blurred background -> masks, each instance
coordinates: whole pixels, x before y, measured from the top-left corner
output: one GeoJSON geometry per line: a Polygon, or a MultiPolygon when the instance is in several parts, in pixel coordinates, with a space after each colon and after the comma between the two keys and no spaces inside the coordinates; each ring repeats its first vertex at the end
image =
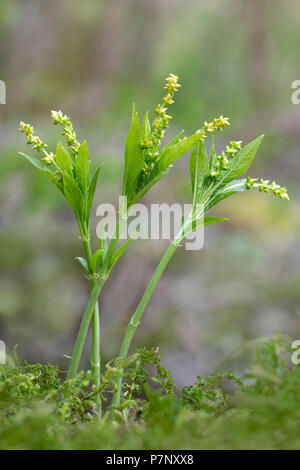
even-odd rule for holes
{"type": "MultiPolygon", "coordinates": [[[[231,221],[205,229],[205,248],[200,251],[178,251],[158,286],[142,321],[133,345],[159,346],[165,366],[171,368],[178,385],[190,384],[197,375],[211,373],[218,369],[237,367],[242,373],[251,358],[251,341],[282,331],[290,333],[294,339],[300,339],[300,265],[299,234],[300,107],[291,103],[292,82],[300,78],[299,59],[300,3],[295,0],[127,0],[51,0],[2,0],[0,7],[0,79],[7,83],[7,105],[0,105],[0,336],[11,353],[16,343],[19,357],[28,361],[53,362],[65,370],[69,362],[63,354],[70,354],[88,296],[88,284],[74,258],[82,255],[76,223],[69,207],[53,185],[18,155],[18,151],[29,151],[18,131],[18,121],[32,122],[38,134],[52,146],[60,131],[51,124],[50,109],[60,109],[71,115],[80,141],[87,138],[94,161],[103,165],[95,203],[117,202],[120,195],[125,137],[128,129],[133,101],[141,114],[148,109],[151,115],[162,95],[164,79],[170,72],[178,75],[183,85],[172,108],[173,119],[166,140],[183,128],[188,134],[199,128],[203,122],[220,115],[230,116],[232,125],[215,140],[220,151],[229,139],[242,139],[245,143],[264,132],[265,139],[249,175],[268,178],[288,187],[291,203],[261,193],[247,192],[219,203],[213,215],[228,216],[231,221]]],[[[118,354],[122,334],[166,246],[165,242],[140,241],[130,246],[105,287],[101,301],[103,358],[106,362],[118,354]]],[[[190,202],[191,192],[186,155],[164,179],[148,193],[146,202],[190,202]]],[[[82,365],[88,365],[89,356],[87,347],[82,365]]]]}

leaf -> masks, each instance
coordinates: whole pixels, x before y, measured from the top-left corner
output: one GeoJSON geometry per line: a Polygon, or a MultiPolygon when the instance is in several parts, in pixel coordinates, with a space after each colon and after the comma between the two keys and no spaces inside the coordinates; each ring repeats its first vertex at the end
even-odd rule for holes
{"type": "Polygon", "coordinates": [[[67,173],[72,174],[72,167],[73,169],[72,161],[69,155],[63,147],[58,143],[57,145],[56,156],[56,161],[62,170],[65,170],[67,173]]]}
{"type": "Polygon", "coordinates": [[[238,192],[242,192],[246,190],[246,179],[241,179],[239,180],[235,180],[230,182],[225,185],[214,194],[210,200],[208,205],[206,206],[206,210],[208,210],[222,200],[238,192]]]}
{"type": "Polygon", "coordinates": [[[85,258],[81,257],[76,257],[75,260],[77,260],[81,265],[83,267],[85,271],[89,273],[89,270],[87,262],[85,258]]]}
{"type": "Polygon", "coordinates": [[[181,137],[184,132],[184,130],[182,130],[167,144],[164,148],[165,150],[170,147],[179,142],[181,137]]]}
{"type": "Polygon", "coordinates": [[[185,138],[172,145],[168,145],[160,152],[158,164],[156,166],[156,171],[155,169],[156,174],[160,174],[170,167],[177,159],[183,155],[193,147],[199,140],[199,135],[195,134],[185,138]]]}
{"type": "Polygon", "coordinates": [[[259,147],[264,135],[260,136],[241,149],[232,159],[230,164],[223,177],[221,181],[223,183],[229,182],[233,180],[239,176],[247,171],[253,160],[259,147]]]}
{"type": "Polygon", "coordinates": [[[134,195],[134,199],[130,200],[130,205],[132,205],[142,198],[154,184],[156,184],[163,176],[167,174],[175,160],[177,159],[193,147],[195,143],[199,142],[199,135],[194,135],[180,141],[180,137],[184,131],[181,131],[161,152],[157,163],[153,169],[150,176],[150,180],[138,193],[134,195]]]}
{"type": "Polygon", "coordinates": [[[221,217],[205,216],[204,218],[204,222],[203,226],[205,226],[219,222],[226,221],[230,220],[227,218],[221,217]]]}
{"type": "Polygon", "coordinates": [[[76,179],[80,188],[85,196],[87,196],[88,189],[90,177],[91,162],[89,158],[89,151],[85,140],[80,146],[75,162],[76,179]]]}
{"type": "Polygon", "coordinates": [[[128,199],[130,199],[134,192],[136,188],[139,176],[142,170],[144,162],[144,157],[140,146],[141,140],[141,130],[139,120],[138,113],[135,113],[132,120],[131,126],[126,139],[125,146],[125,163],[123,181],[123,195],[127,196],[128,199]]]}
{"type": "Polygon", "coordinates": [[[33,157],[22,152],[19,152],[20,155],[24,157],[34,166],[40,171],[41,171],[48,176],[51,174],[52,175],[55,173],[52,171],[45,165],[39,160],[34,157],[33,157]]]}
{"type": "Polygon", "coordinates": [[[95,172],[90,183],[88,190],[87,212],[87,217],[89,218],[93,202],[96,189],[97,185],[98,178],[101,167],[99,166],[95,172]]]}
{"type": "Polygon", "coordinates": [[[74,179],[65,171],[63,172],[64,192],[66,198],[70,204],[74,211],[78,219],[83,223],[83,195],[78,185],[74,179]]]}
{"type": "Polygon", "coordinates": [[[168,169],[152,178],[136,195],[135,193],[134,199],[130,200],[130,205],[132,205],[134,204],[138,201],[148,192],[151,187],[155,184],[166,174],[167,174],[170,168],[168,168],[168,169]]]}
{"type": "Polygon", "coordinates": [[[25,158],[35,167],[40,171],[46,175],[58,188],[63,194],[63,185],[59,175],[58,176],[58,172],[51,170],[39,160],[34,157],[31,156],[21,152],[18,153],[25,158]]]}
{"type": "Polygon", "coordinates": [[[151,128],[148,116],[148,112],[146,112],[143,119],[142,128],[142,138],[145,139],[149,138],[150,133],[151,129],[151,128]]]}
{"type": "Polygon", "coordinates": [[[112,268],[116,263],[125,250],[131,242],[133,239],[134,238],[130,238],[116,251],[112,257],[109,270],[113,269],[112,268]]]}
{"type": "Polygon", "coordinates": [[[108,246],[107,241],[105,238],[100,238],[100,249],[102,252],[102,260],[104,260],[106,256],[108,250],[108,246]]]}
{"type": "Polygon", "coordinates": [[[102,221],[100,223],[100,234],[97,233],[98,236],[100,240],[99,246],[100,244],[100,249],[102,252],[102,262],[105,258],[108,250],[108,246],[106,238],[105,229],[105,224],[103,218],[102,221]]]}
{"type": "Polygon", "coordinates": [[[96,272],[99,262],[102,257],[103,251],[103,249],[98,249],[93,255],[90,261],[90,267],[92,271],[92,272],[96,272]]]}
{"type": "Polygon", "coordinates": [[[205,146],[204,142],[198,142],[194,147],[191,153],[190,162],[189,166],[190,170],[192,184],[193,198],[193,206],[194,208],[199,201],[203,188],[204,181],[208,174],[209,168],[209,164],[205,146]]]}
{"type": "Polygon", "coordinates": [[[211,170],[214,166],[216,162],[217,155],[215,151],[215,148],[214,137],[212,134],[212,143],[210,156],[209,163],[209,169],[211,170]]]}
{"type": "Polygon", "coordinates": [[[228,218],[219,217],[205,216],[195,220],[191,220],[191,223],[185,227],[185,236],[192,232],[193,231],[201,227],[205,226],[219,222],[228,220],[228,218]]]}

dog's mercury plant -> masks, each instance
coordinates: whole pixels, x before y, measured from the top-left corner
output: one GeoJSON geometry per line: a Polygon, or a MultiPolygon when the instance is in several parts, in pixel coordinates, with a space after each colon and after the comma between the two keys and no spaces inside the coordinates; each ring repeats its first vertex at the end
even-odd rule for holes
{"type": "MultiPolygon", "coordinates": [[[[49,178],[59,189],[64,195],[70,204],[76,216],[78,222],[81,238],[85,253],[85,258],[77,258],[87,272],[90,279],[90,287],[93,288],[95,280],[98,275],[97,270],[102,252],[101,248],[93,254],[91,249],[90,238],[90,226],[89,222],[91,209],[96,188],[97,181],[100,168],[96,170],[93,177],[91,179],[91,163],[86,142],[80,144],[76,139],[76,135],[69,117],[60,112],[52,111],[52,116],[54,124],[59,124],[63,126],[63,135],[66,139],[68,148],[64,148],[62,143],[57,143],[56,153],[45,151],[48,146],[39,136],[34,135],[34,130],[32,126],[23,122],[20,123],[20,132],[25,133],[28,144],[33,146],[38,152],[42,152],[44,156],[40,160],[22,153],[22,155],[41,171],[46,174],[49,178]]],[[[91,367],[93,375],[93,382],[96,387],[100,387],[100,333],[98,303],[96,302],[93,308],[92,333],[92,350],[91,367]]],[[[100,411],[101,405],[100,398],[98,396],[98,405],[100,411]]]]}
{"type": "MultiPolygon", "coordinates": [[[[181,132],[165,146],[161,147],[165,132],[172,117],[167,114],[167,108],[174,103],[175,94],[181,86],[176,75],[172,74],[166,78],[165,95],[155,109],[155,116],[151,124],[146,112],[141,123],[133,105],[131,125],[125,143],[125,158],[122,195],[127,204],[120,211],[120,218],[115,235],[109,242],[104,235],[100,238],[100,247],[93,254],[90,241],[90,216],[100,168],[91,176],[91,162],[86,141],[79,143],[71,119],[60,111],[51,111],[53,123],[63,128],[62,134],[67,144],[57,143],[56,152],[48,152],[48,145],[39,137],[35,135],[33,126],[20,122],[20,131],[25,134],[28,143],[43,156],[39,159],[25,154],[21,154],[48,177],[64,195],[71,206],[77,219],[85,256],[77,258],[89,276],[91,293],[80,327],[69,367],[68,378],[72,380],[76,376],[90,323],[92,323],[92,345],[91,364],[93,389],[96,393],[99,412],[101,415],[100,344],[100,325],[98,299],[103,286],[113,267],[131,241],[131,239],[119,247],[118,244],[122,225],[129,215],[131,209],[147,192],[156,183],[170,170],[177,159],[192,149],[190,160],[190,169],[192,188],[192,213],[183,221],[179,231],[161,259],[143,296],[127,327],[119,354],[121,359],[125,361],[132,339],[157,283],[179,245],[185,236],[199,227],[225,220],[224,218],[206,216],[207,211],[220,201],[236,193],[257,188],[262,192],[270,192],[284,200],[289,200],[286,188],[268,180],[249,177],[237,180],[250,166],[264,136],[259,137],[242,148],[242,141],[230,141],[220,155],[216,154],[213,134],[230,125],[228,117],[221,116],[209,122],[205,121],[202,127],[190,136],[183,137],[181,132]],[[213,135],[210,156],[206,150],[205,141],[209,135],[213,135]]],[[[122,372],[121,368],[116,381],[112,404],[114,409],[123,410],[126,396],[122,395],[122,372]]]]}

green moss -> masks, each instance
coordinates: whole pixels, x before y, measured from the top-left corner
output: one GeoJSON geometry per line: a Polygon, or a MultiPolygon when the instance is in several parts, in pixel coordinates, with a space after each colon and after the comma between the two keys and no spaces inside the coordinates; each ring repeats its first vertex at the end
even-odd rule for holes
{"type": "Polygon", "coordinates": [[[299,449],[300,366],[290,367],[290,338],[280,334],[267,341],[258,341],[250,371],[243,379],[231,372],[198,378],[195,384],[177,392],[170,372],[161,365],[161,359],[156,350],[139,349],[127,361],[117,359],[107,365],[103,394],[112,393],[117,372],[120,367],[126,366],[125,380],[123,388],[123,397],[119,411],[107,408],[101,421],[96,416],[94,400],[95,391],[90,388],[90,374],[80,373],[74,381],[64,382],[57,368],[49,364],[43,365],[39,364],[18,366],[8,365],[0,368],[0,449],[243,449],[299,449]],[[235,392],[229,395],[221,388],[225,379],[237,383],[235,392]]]}

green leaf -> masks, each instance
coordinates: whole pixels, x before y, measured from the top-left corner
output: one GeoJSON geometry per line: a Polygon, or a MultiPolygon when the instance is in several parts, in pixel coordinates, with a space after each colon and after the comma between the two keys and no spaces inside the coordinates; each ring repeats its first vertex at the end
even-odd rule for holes
{"type": "Polygon", "coordinates": [[[99,262],[102,257],[103,251],[103,249],[98,249],[93,255],[90,261],[90,265],[92,272],[96,272],[99,262]]]}
{"type": "Polygon", "coordinates": [[[132,240],[132,238],[131,238],[125,242],[114,254],[112,257],[109,270],[113,269],[112,268],[116,263],[127,247],[131,242],[132,240]]]}
{"type": "Polygon", "coordinates": [[[192,184],[193,198],[193,208],[198,203],[203,189],[204,182],[208,174],[209,168],[209,164],[205,146],[204,142],[198,142],[194,147],[191,153],[190,162],[189,166],[190,170],[192,184]]]}
{"type": "Polygon", "coordinates": [[[64,188],[64,193],[67,199],[74,211],[78,219],[83,223],[83,195],[78,185],[74,179],[64,170],[63,176],[64,188]]]}
{"type": "Polygon", "coordinates": [[[76,179],[80,188],[85,196],[87,196],[88,189],[90,177],[91,162],[89,158],[89,151],[85,140],[80,146],[75,162],[76,179]]]}
{"type": "Polygon", "coordinates": [[[205,226],[219,222],[226,221],[230,220],[227,218],[221,217],[205,216],[204,218],[204,222],[203,226],[205,226]]]}
{"type": "Polygon", "coordinates": [[[149,138],[150,133],[151,129],[151,128],[148,116],[148,112],[146,112],[143,119],[142,128],[142,138],[145,139],[149,138]]]}
{"type": "Polygon", "coordinates": [[[108,247],[107,240],[103,238],[100,238],[100,250],[103,252],[101,256],[102,257],[102,261],[105,260],[106,254],[107,256],[108,247]]]}
{"type": "Polygon", "coordinates": [[[92,178],[91,182],[89,186],[88,192],[87,211],[87,217],[89,218],[93,202],[96,190],[98,178],[101,167],[99,166],[95,172],[92,178]]]}
{"type": "Polygon", "coordinates": [[[21,152],[18,153],[25,158],[35,167],[40,171],[46,175],[58,188],[63,194],[63,184],[60,176],[57,171],[51,169],[45,165],[39,160],[34,157],[31,156],[21,152]]]}
{"type": "Polygon", "coordinates": [[[45,165],[39,160],[34,157],[33,157],[22,152],[19,152],[19,154],[25,158],[34,166],[40,171],[47,175],[47,176],[52,175],[55,173],[52,171],[45,165]]]}
{"type": "Polygon", "coordinates": [[[244,147],[233,157],[229,166],[221,180],[222,184],[233,180],[247,171],[253,160],[264,136],[265,135],[261,135],[261,136],[257,138],[244,147]]]}
{"type": "Polygon", "coordinates": [[[184,131],[181,131],[179,135],[174,138],[161,152],[157,163],[151,172],[149,181],[134,197],[130,202],[131,205],[135,203],[143,197],[153,185],[157,183],[163,176],[167,174],[175,160],[177,159],[193,147],[199,140],[199,135],[194,135],[189,137],[181,141],[180,142],[180,137],[184,131]]]}
{"type": "Polygon", "coordinates": [[[158,163],[156,166],[155,171],[156,174],[159,174],[170,168],[170,167],[177,159],[183,155],[193,147],[199,140],[199,136],[196,134],[193,135],[178,141],[174,144],[166,146],[160,153],[158,163]]]}
{"type": "Polygon", "coordinates": [[[168,144],[164,147],[164,151],[165,150],[173,146],[173,145],[178,143],[179,142],[181,137],[184,132],[184,130],[181,130],[168,144]]]}
{"type": "Polygon", "coordinates": [[[213,134],[212,136],[212,142],[210,155],[209,162],[209,169],[211,170],[214,166],[216,162],[217,156],[215,149],[214,136],[213,134]]]}
{"type": "Polygon", "coordinates": [[[81,257],[76,257],[75,260],[77,260],[81,265],[83,267],[85,271],[89,273],[89,270],[87,262],[85,258],[81,257]]]}
{"type": "Polygon", "coordinates": [[[191,222],[191,223],[185,227],[185,236],[192,232],[193,231],[201,227],[205,226],[219,222],[228,220],[228,218],[219,217],[205,216],[192,221],[191,222]]]}
{"type": "Polygon", "coordinates": [[[106,238],[105,229],[105,224],[103,218],[102,221],[100,223],[100,234],[98,234],[99,240],[100,251],[102,251],[102,262],[105,258],[108,250],[108,246],[106,238]]]}
{"type": "Polygon", "coordinates": [[[72,174],[72,167],[73,169],[72,161],[69,155],[63,147],[58,143],[57,145],[56,156],[56,161],[62,170],[65,170],[67,173],[72,174]]]}
{"type": "Polygon", "coordinates": [[[129,200],[135,191],[138,181],[139,176],[142,170],[144,161],[144,157],[140,146],[141,140],[141,130],[139,120],[138,113],[135,113],[132,120],[131,126],[126,139],[125,146],[125,163],[123,181],[123,195],[127,196],[129,200]]]}
{"type": "Polygon", "coordinates": [[[134,199],[130,200],[130,205],[132,205],[136,203],[138,201],[149,191],[151,187],[155,184],[166,174],[167,174],[170,168],[169,168],[163,172],[158,174],[154,177],[136,194],[135,195],[134,199]]]}
{"type": "MultiPolygon", "coordinates": [[[[125,250],[129,245],[132,242],[133,238],[129,238],[114,254],[111,261],[110,268],[109,268],[111,271],[112,267],[113,267],[124,252],[125,250]]],[[[137,233],[140,231],[138,230],[135,232],[137,233]]]]}
{"type": "Polygon", "coordinates": [[[242,192],[246,190],[246,178],[238,180],[231,181],[231,182],[226,184],[213,195],[210,200],[207,206],[206,205],[206,210],[208,210],[222,200],[238,192],[242,192]]]}

